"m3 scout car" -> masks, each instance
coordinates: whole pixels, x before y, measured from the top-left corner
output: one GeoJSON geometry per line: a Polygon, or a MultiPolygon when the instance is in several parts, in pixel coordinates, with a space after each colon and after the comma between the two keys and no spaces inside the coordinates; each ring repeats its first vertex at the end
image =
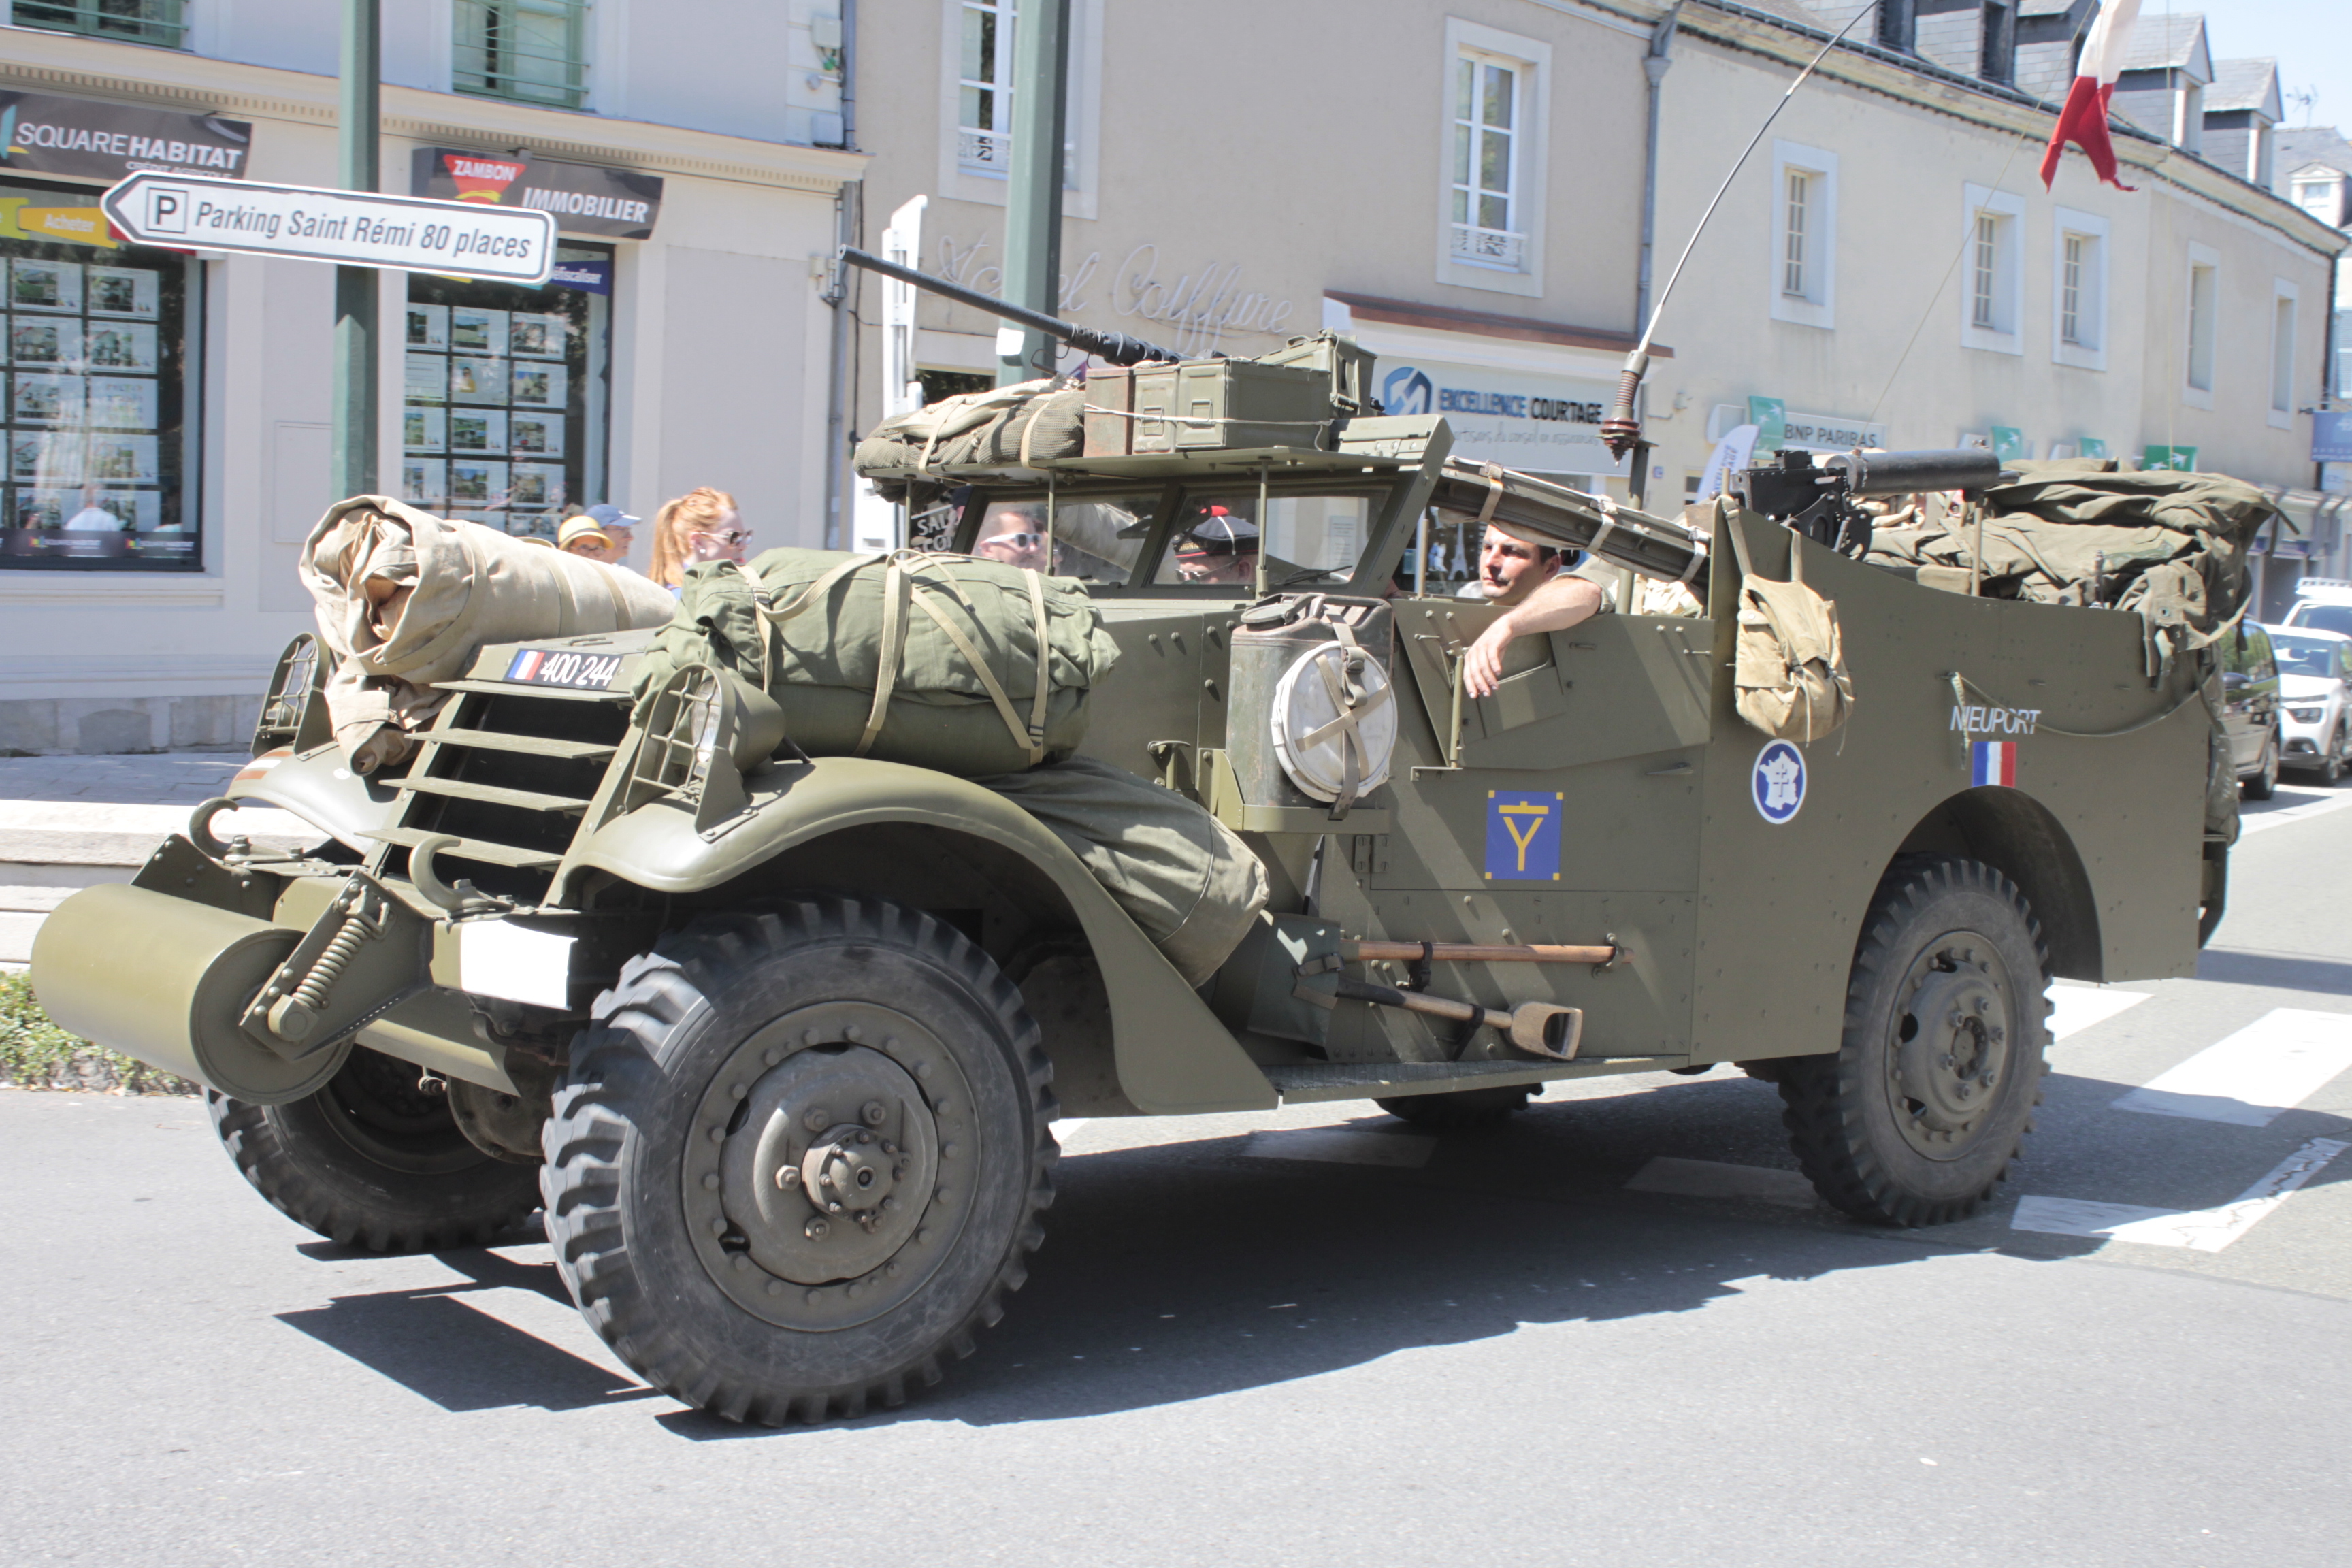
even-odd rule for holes
{"type": "Polygon", "coordinates": [[[2000,599],[1851,557],[1760,469],[1745,493],[1798,526],[1726,502],[1706,532],[1449,458],[1443,420],[1364,417],[1298,444],[1204,445],[966,468],[943,546],[968,552],[997,504],[1032,507],[1119,646],[1081,752],[1198,801],[1262,861],[1271,895],[1252,933],[1202,984],[1189,984],[1064,841],[1003,793],[948,773],[858,756],[803,756],[745,685],[702,670],[631,720],[649,631],[484,647],[401,776],[356,777],[327,738],[320,649],[303,640],[280,666],[249,767],[128,884],[79,892],[42,929],[33,981],[61,1023],[205,1085],[220,1137],[250,1182],[292,1218],[350,1246],[417,1250],[488,1242],[541,1208],[557,1263],[588,1322],[651,1384],[729,1418],[772,1423],[858,1412],[933,1381],[1022,1283],[1053,1194],[1056,1116],[1183,1115],[1370,1098],[1406,1121],[1448,1128],[1500,1119],[1550,1080],[1735,1063],[1777,1085],[1802,1167],[1830,1204],[1889,1226],[1943,1223],[1985,1205],[2032,1121],[2043,1070],[2047,983],[2185,975],[2221,893],[2205,821],[2211,758],[2201,658],[2156,659],[2139,615],[2000,599]],[[1513,642],[1490,697],[1464,690],[1462,652],[1498,612],[1485,602],[1419,592],[1433,505],[1487,519],[1699,593],[1665,616],[1624,609],[1513,642]],[[1843,727],[1811,745],[1764,736],[1739,715],[1733,679],[1743,572],[1779,582],[1792,574],[1834,605],[1854,700],[1843,727]],[[1184,543],[1214,518],[1255,525],[1260,559],[1245,573],[1185,570],[1184,543]],[[239,805],[292,811],[323,837],[308,855],[268,854],[232,836],[239,805]],[[1318,784],[1300,713],[1359,721],[1318,784]],[[1337,696],[1310,666],[1345,642],[1337,696]]]}

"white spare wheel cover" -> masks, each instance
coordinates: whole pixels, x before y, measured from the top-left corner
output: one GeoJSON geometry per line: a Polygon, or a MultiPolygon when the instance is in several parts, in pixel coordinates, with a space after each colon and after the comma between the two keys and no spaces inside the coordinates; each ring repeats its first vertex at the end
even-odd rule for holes
{"type": "Polygon", "coordinates": [[[1360,748],[1355,793],[1359,796],[1382,784],[1388,777],[1397,738],[1397,705],[1391,698],[1387,674],[1375,660],[1360,655],[1354,725],[1335,725],[1342,711],[1334,689],[1343,689],[1344,662],[1349,651],[1337,642],[1311,647],[1296,659],[1277,680],[1272,701],[1272,736],[1276,755],[1287,777],[1303,794],[1326,802],[1338,802],[1346,783],[1346,746],[1350,731],[1360,748]]]}

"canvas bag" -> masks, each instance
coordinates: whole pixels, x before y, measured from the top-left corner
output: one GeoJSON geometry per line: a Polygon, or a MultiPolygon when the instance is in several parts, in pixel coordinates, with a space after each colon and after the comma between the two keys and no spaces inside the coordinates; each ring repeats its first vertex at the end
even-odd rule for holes
{"type": "Polygon", "coordinates": [[[1832,733],[1849,718],[1854,700],[1853,684],[1843,658],[1842,637],[1834,602],[1824,599],[1803,584],[1801,567],[1802,537],[1790,531],[1789,581],[1762,580],[1752,570],[1740,518],[1727,515],[1718,524],[1717,538],[1728,533],[1741,574],[1737,625],[1735,677],[1736,708],[1742,718],[1769,737],[1807,743],[1832,733]]]}
{"type": "Polygon", "coordinates": [[[473,522],[439,518],[385,496],[358,496],[335,503],[310,531],[298,557],[298,574],[314,599],[320,637],[341,658],[324,689],[335,735],[354,772],[368,774],[404,757],[448,698],[435,683],[461,677],[485,644],[623,630],[662,625],[677,608],[667,590],[637,574],[473,522]],[[394,585],[394,598],[373,605],[363,585],[371,578],[394,585]]]}
{"type": "Polygon", "coordinates": [[[912,483],[939,477],[939,470],[966,465],[1029,467],[1037,461],[1079,455],[1083,448],[1084,387],[1042,379],[941,399],[882,421],[856,446],[851,466],[885,500],[906,502],[912,483]]]}
{"type": "Polygon", "coordinates": [[[883,555],[787,548],[765,552],[742,569],[722,562],[688,568],[674,617],[647,653],[635,691],[641,719],[676,669],[697,662],[732,671],[768,693],[782,708],[792,741],[810,754],[873,756],[970,777],[1012,772],[1068,756],[1084,739],[1090,690],[1114,667],[1118,652],[1081,583],[994,561],[910,551],[883,555]]]}

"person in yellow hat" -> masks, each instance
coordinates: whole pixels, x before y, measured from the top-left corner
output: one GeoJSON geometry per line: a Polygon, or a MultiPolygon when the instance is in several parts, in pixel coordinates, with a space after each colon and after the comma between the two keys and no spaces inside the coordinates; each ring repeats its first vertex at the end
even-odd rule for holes
{"type": "Polygon", "coordinates": [[[608,503],[598,503],[566,520],[558,529],[557,548],[612,565],[625,567],[633,540],[633,526],[640,520],[608,503]]]}

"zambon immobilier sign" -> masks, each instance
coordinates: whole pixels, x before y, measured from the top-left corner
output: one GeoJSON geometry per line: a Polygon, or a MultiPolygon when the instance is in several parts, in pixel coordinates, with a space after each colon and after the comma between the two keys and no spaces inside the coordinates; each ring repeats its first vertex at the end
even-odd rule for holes
{"type": "Polygon", "coordinates": [[[222,251],[529,284],[545,283],[552,270],[556,246],[556,220],[545,212],[396,195],[141,173],[109,189],[100,204],[110,223],[140,244],[222,251]]]}

